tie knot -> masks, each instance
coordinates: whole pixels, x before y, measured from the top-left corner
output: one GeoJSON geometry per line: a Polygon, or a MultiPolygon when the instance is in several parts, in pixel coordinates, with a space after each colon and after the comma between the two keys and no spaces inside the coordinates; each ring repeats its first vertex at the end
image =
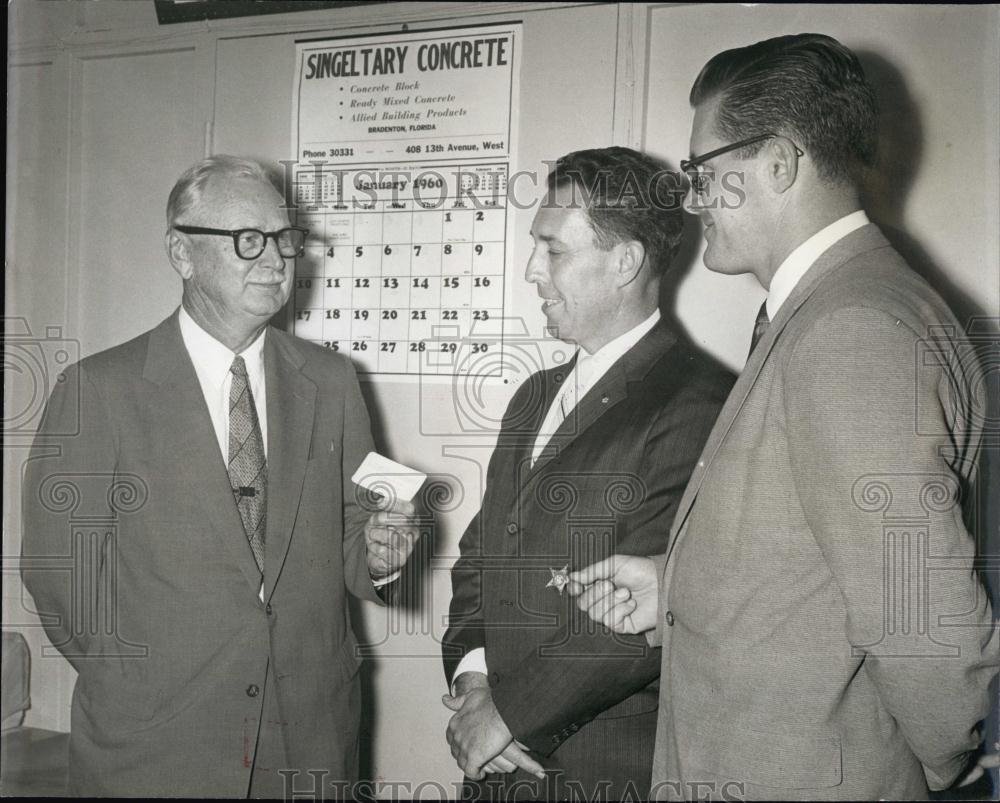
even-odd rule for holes
{"type": "Polygon", "coordinates": [[[247,372],[245,362],[241,356],[238,355],[234,357],[230,370],[236,377],[247,378],[247,372]]]}

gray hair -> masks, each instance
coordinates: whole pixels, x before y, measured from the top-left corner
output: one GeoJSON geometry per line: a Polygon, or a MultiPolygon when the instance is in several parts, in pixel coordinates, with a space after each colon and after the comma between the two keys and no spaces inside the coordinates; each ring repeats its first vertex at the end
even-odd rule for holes
{"type": "Polygon", "coordinates": [[[179,178],[172,189],[168,199],[166,211],[168,227],[181,223],[187,214],[198,205],[205,188],[212,178],[228,179],[237,178],[251,178],[270,184],[280,191],[272,175],[265,166],[255,160],[222,154],[205,158],[188,168],[179,178]]]}

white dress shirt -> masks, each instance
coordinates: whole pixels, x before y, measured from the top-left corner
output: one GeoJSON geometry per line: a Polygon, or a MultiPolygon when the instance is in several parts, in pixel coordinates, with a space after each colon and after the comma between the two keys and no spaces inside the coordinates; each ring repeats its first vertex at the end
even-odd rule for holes
{"type": "Polygon", "coordinates": [[[870,222],[863,210],[858,210],[839,219],[819,231],[795,248],[780,265],[771,280],[766,305],[769,320],[774,321],[779,309],[803,277],[821,255],[845,236],[870,222]]]}
{"type": "MultiPolygon", "coordinates": [[[[183,342],[193,364],[206,402],[223,460],[228,468],[229,420],[229,398],[232,381],[231,365],[237,355],[198,325],[181,305],[179,316],[179,322],[183,342]]],[[[263,360],[263,349],[267,328],[239,355],[243,357],[246,367],[251,391],[259,422],[266,458],[267,450],[266,382],[263,360]]]]}
{"type": "MultiPolygon", "coordinates": [[[[656,308],[647,319],[605,345],[592,355],[588,355],[582,348],[578,352],[574,368],[567,377],[560,391],[554,398],[537,435],[532,454],[532,466],[561,423],[590,389],[594,387],[613,365],[656,325],[661,316],[656,308]]],[[[454,695],[456,681],[461,674],[468,672],[477,672],[488,674],[484,648],[476,648],[467,653],[460,662],[452,679],[452,691],[454,695]]]]}

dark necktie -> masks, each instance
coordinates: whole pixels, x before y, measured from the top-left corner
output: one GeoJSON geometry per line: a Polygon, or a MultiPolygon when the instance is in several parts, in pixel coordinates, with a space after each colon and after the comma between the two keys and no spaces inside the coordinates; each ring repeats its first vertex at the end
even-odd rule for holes
{"type": "Polygon", "coordinates": [[[228,470],[235,499],[258,569],[263,573],[266,518],[267,469],[262,435],[243,357],[236,356],[231,367],[232,378],[229,407],[229,453],[228,470]]]}
{"type": "Polygon", "coordinates": [[[753,352],[758,343],[766,332],[770,324],[766,306],[766,300],[761,305],[755,321],[748,358],[753,352]]]}

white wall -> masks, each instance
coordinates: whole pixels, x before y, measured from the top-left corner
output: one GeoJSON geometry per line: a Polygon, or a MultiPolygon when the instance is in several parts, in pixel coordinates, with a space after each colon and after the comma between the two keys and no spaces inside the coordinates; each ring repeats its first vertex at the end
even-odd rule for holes
{"type": "MultiPolygon", "coordinates": [[[[423,28],[521,19],[524,25],[519,142],[514,169],[544,171],[544,162],[570,150],[616,143],[645,147],[675,163],[687,153],[689,85],[704,61],[718,50],[789,31],[816,30],[831,33],[859,52],[871,69],[887,114],[883,147],[887,167],[873,185],[873,217],[904,233],[897,237],[957,307],[960,315],[1000,313],[1000,151],[998,147],[998,7],[811,6],[599,5],[410,3],[158,27],[151,2],[15,2],[8,9],[12,41],[8,122],[7,316],[23,316],[36,336],[55,325],[86,354],[113,345],[153,326],[177,305],[180,288],[163,255],[164,204],[175,176],[207,151],[247,153],[272,159],[288,158],[294,38],[396,30],[403,22],[423,28]]],[[[421,385],[378,377],[365,385],[383,448],[396,459],[443,476],[453,493],[423,550],[419,597],[403,610],[363,609],[359,618],[377,657],[369,662],[366,728],[373,734],[372,770],[385,780],[450,783],[459,777],[444,740],[443,681],[438,652],[450,591],[448,574],[462,529],[478,507],[483,472],[496,435],[489,427],[461,433],[455,419],[456,403],[475,406],[481,420],[495,420],[525,369],[483,386],[437,380],[421,385]]],[[[73,673],[61,659],[41,659],[42,636],[18,582],[15,558],[19,550],[18,477],[29,436],[8,432],[4,454],[3,624],[25,631],[33,648],[33,705],[28,724],[66,730],[73,673]]],[[[734,368],[741,365],[761,292],[752,280],[711,275],[700,264],[696,225],[686,252],[692,267],[679,288],[676,313],[699,342],[734,368]]],[[[511,313],[523,317],[531,368],[564,350],[549,341],[535,350],[543,322],[534,289],[522,281],[531,211],[517,212],[508,300],[511,313]]],[[[29,373],[9,374],[6,415],[37,406],[38,388],[29,373]]]]}
{"type": "MultiPolygon", "coordinates": [[[[867,207],[873,220],[883,226],[894,245],[949,299],[964,324],[971,315],[997,316],[1000,311],[1000,146],[997,134],[1000,117],[1000,13],[997,6],[789,5],[723,4],[717,5],[651,6],[646,11],[650,36],[643,148],[675,161],[687,154],[692,114],[687,103],[689,89],[707,58],[719,51],[780,35],[810,31],[833,35],[857,53],[875,86],[881,109],[880,168],[870,180],[867,207]]],[[[678,297],[680,318],[704,346],[735,368],[745,361],[748,339],[763,292],[752,276],[733,278],[710,273],[701,266],[699,248],[696,268],[682,285],[678,297]]]]}

